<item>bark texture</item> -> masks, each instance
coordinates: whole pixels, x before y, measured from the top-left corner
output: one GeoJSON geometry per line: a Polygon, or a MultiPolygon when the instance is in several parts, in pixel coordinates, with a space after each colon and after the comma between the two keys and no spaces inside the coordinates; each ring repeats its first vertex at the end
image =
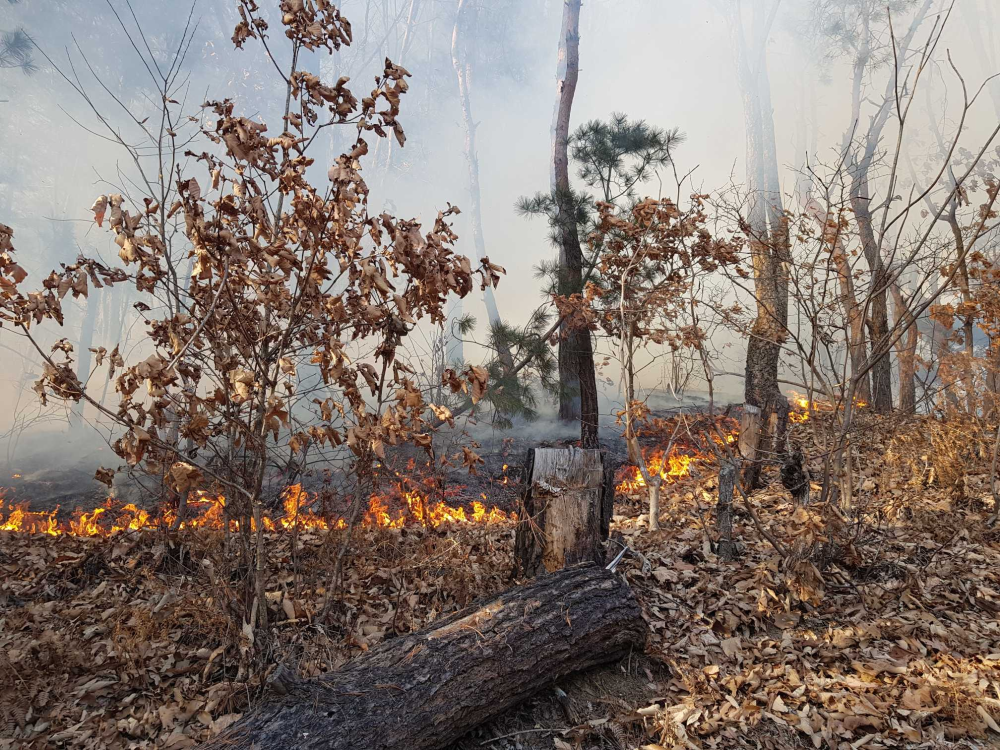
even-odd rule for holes
{"type": "MultiPolygon", "coordinates": [[[[557,88],[557,104],[554,119],[552,159],[553,163],[553,191],[557,209],[556,228],[559,244],[559,293],[566,296],[582,291],[584,259],[576,219],[575,203],[570,185],[568,145],[572,107],[579,77],[579,27],[581,0],[565,0],[561,36],[557,88]]],[[[590,330],[572,328],[562,331],[558,355],[558,366],[561,385],[559,415],[562,420],[571,421],[580,420],[582,445],[586,448],[598,448],[598,411],[596,374],[590,330]]]]}
{"type": "Polygon", "coordinates": [[[767,433],[773,407],[781,396],[777,381],[781,346],[787,335],[788,311],[788,266],[790,262],[787,221],[784,215],[778,176],[775,138],[766,59],[766,46],[777,5],[767,12],[763,3],[758,0],[752,4],[753,12],[749,42],[739,4],[728,5],[728,19],[733,39],[736,67],[743,101],[746,129],[746,157],[748,200],[747,222],[753,266],[756,313],[747,346],[744,417],[741,424],[740,449],[745,462],[744,484],[748,490],[758,486],[762,461],[776,437],[767,433]]]}
{"type": "MultiPolygon", "coordinates": [[[[868,326],[872,343],[871,396],[872,407],[876,413],[889,414],[893,409],[891,360],[890,355],[891,346],[890,341],[887,296],[887,275],[879,244],[876,238],[870,208],[868,173],[871,163],[866,154],[852,185],[851,201],[860,234],[863,252],[867,260],[872,277],[869,304],[868,326]]],[[[855,391],[856,397],[864,399],[858,385],[855,391]]],[[[864,373],[862,377],[867,381],[868,374],[864,373]]]]}
{"type": "Polygon", "coordinates": [[[734,560],[738,554],[738,549],[732,537],[733,529],[733,500],[737,471],[737,467],[734,463],[726,461],[719,471],[719,482],[717,506],[717,522],[718,542],[717,553],[722,560],[727,561],[734,560]]]}
{"type": "Polygon", "coordinates": [[[897,326],[902,325],[906,331],[897,344],[897,357],[899,365],[899,376],[900,380],[899,395],[899,410],[905,414],[916,414],[916,376],[918,333],[916,321],[907,304],[901,289],[898,285],[894,284],[891,289],[894,303],[894,313],[897,326]]]}
{"type": "Polygon", "coordinates": [[[448,746],[473,728],[492,719],[566,675],[620,658],[632,648],[644,648],[645,627],[639,606],[626,583],[602,567],[591,564],[577,566],[512,589],[493,600],[470,607],[419,632],[387,641],[334,673],[306,682],[284,673],[270,683],[277,695],[202,747],[209,748],[271,750],[323,748],[327,750],[434,750],[448,746]]]}
{"type": "Polygon", "coordinates": [[[605,551],[602,543],[607,539],[613,503],[613,471],[604,467],[604,458],[598,450],[572,448],[562,449],[541,448],[529,451],[525,474],[529,478],[525,485],[515,542],[515,567],[517,575],[528,577],[545,571],[553,572],[573,564],[586,561],[603,562],[605,551]]]}

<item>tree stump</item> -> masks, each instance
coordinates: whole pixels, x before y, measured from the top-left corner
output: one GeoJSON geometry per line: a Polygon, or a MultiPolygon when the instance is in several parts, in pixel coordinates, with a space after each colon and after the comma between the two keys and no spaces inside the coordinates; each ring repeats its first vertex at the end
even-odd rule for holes
{"type": "Polygon", "coordinates": [[[543,571],[553,572],[576,563],[585,561],[604,562],[605,553],[602,542],[607,539],[613,504],[613,471],[605,470],[605,458],[599,450],[571,448],[562,449],[540,448],[528,452],[524,475],[526,479],[522,495],[515,541],[515,576],[532,577],[543,571]]]}
{"type": "Polygon", "coordinates": [[[625,582],[601,566],[586,563],[543,577],[441,620],[419,632],[386,641],[335,672],[309,681],[286,675],[273,681],[270,699],[202,747],[221,750],[282,750],[286,748],[338,750],[439,750],[569,674],[619,659],[633,649],[644,649],[646,628],[638,602],[625,582]]]}

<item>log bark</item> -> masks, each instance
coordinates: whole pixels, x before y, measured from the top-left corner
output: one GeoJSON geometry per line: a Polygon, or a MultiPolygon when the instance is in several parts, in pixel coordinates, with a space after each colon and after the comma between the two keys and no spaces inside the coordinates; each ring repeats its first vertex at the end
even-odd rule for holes
{"type": "Polygon", "coordinates": [[[645,627],[639,606],[626,583],[602,567],[587,563],[544,577],[444,619],[419,632],[385,642],[333,674],[307,681],[290,678],[286,670],[267,702],[202,747],[209,748],[272,750],[288,748],[338,750],[434,750],[446,747],[473,729],[569,674],[621,658],[632,648],[644,648],[645,627]]]}
{"type": "Polygon", "coordinates": [[[597,450],[539,448],[529,451],[524,476],[528,478],[522,498],[515,540],[515,575],[525,577],[535,576],[543,571],[553,572],[576,563],[591,560],[598,563],[603,562],[605,554],[602,542],[607,539],[613,501],[613,472],[605,469],[602,453],[597,450]]]}

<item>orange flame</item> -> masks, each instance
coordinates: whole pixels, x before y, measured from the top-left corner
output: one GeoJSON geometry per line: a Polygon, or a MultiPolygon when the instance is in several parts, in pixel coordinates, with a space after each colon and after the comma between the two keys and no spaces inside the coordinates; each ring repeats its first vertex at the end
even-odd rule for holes
{"type": "MultiPolygon", "coordinates": [[[[692,463],[704,460],[700,454],[685,454],[674,447],[664,462],[664,456],[662,451],[655,452],[647,461],[647,469],[651,476],[659,475],[665,483],[669,484],[690,475],[690,468],[692,463]]],[[[631,467],[633,477],[624,479],[615,489],[617,493],[626,494],[646,487],[646,482],[639,467],[631,467]]]]}
{"type": "MultiPolygon", "coordinates": [[[[0,512],[0,531],[57,536],[108,537],[122,532],[170,528],[176,523],[177,512],[171,508],[155,516],[130,504],[116,509],[109,503],[90,512],[77,511],[69,522],[60,523],[57,518],[57,511],[29,511],[24,504],[11,508],[7,516],[0,512]]],[[[462,506],[452,506],[442,501],[432,502],[416,491],[402,492],[402,507],[393,511],[389,498],[375,494],[370,497],[367,509],[360,522],[363,526],[399,529],[410,524],[434,528],[448,524],[502,524],[516,522],[517,515],[494,506],[488,509],[485,502],[473,501],[469,512],[462,506]]],[[[342,517],[329,519],[318,514],[309,507],[316,500],[298,484],[285,489],[282,497],[284,514],[280,517],[261,516],[264,531],[346,529],[349,521],[342,517]]],[[[186,518],[178,525],[182,529],[199,528],[217,530],[225,528],[226,497],[197,492],[188,497],[186,518]]],[[[239,529],[239,521],[229,520],[229,528],[234,531],[239,529]]],[[[256,531],[256,524],[251,522],[251,529],[256,531]]]]}
{"type": "MultiPolygon", "coordinates": [[[[810,418],[810,413],[814,414],[820,412],[834,412],[834,405],[827,401],[811,401],[806,397],[793,391],[790,394],[790,405],[792,409],[789,413],[789,422],[793,424],[801,424],[807,422],[810,418]]],[[[857,407],[862,408],[867,407],[868,403],[861,399],[855,399],[854,403],[857,407]]]]}

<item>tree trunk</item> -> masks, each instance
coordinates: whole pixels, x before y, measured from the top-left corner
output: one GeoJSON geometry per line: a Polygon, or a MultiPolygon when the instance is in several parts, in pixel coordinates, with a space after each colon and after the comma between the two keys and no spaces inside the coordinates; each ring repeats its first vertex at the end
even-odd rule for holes
{"type": "Polygon", "coordinates": [[[999,421],[1000,411],[1000,337],[994,336],[990,338],[986,361],[986,380],[988,399],[984,407],[984,418],[988,421],[999,421]]]}
{"type": "Polygon", "coordinates": [[[762,455],[774,437],[766,435],[766,427],[770,422],[770,410],[780,395],[777,379],[781,346],[786,337],[788,319],[787,230],[777,178],[776,154],[768,77],[766,73],[766,46],[774,16],[773,12],[765,17],[763,3],[755,2],[753,13],[753,46],[748,45],[738,4],[730,4],[728,18],[733,37],[737,71],[743,100],[746,129],[746,165],[750,207],[747,219],[754,275],[756,312],[747,347],[745,387],[745,407],[741,426],[740,447],[745,462],[744,485],[751,490],[759,484],[762,455]]]}
{"type": "Polygon", "coordinates": [[[727,561],[733,560],[737,557],[738,549],[732,538],[733,513],[732,507],[737,471],[737,465],[727,460],[720,469],[717,508],[717,526],[718,538],[717,553],[722,560],[727,561]]]}
{"type": "MultiPolygon", "coordinates": [[[[872,407],[876,413],[887,414],[892,412],[892,383],[891,346],[888,319],[888,282],[880,240],[875,234],[871,211],[871,187],[869,183],[869,174],[875,159],[883,128],[894,108],[890,104],[895,96],[898,83],[898,71],[894,71],[887,81],[882,105],[872,118],[864,138],[864,145],[859,154],[849,147],[850,136],[860,124],[860,77],[869,60],[872,39],[870,26],[866,23],[855,65],[854,89],[857,100],[852,112],[853,119],[849,133],[845,134],[844,159],[850,158],[849,172],[851,176],[850,197],[858,226],[863,251],[871,273],[871,288],[868,307],[868,324],[871,343],[872,368],[871,375],[872,407]]],[[[907,32],[894,47],[896,60],[904,61],[915,33],[930,9],[933,0],[924,0],[923,4],[914,14],[907,32]]]]}
{"type": "MultiPolygon", "coordinates": [[[[575,203],[570,186],[568,146],[571,111],[579,76],[579,24],[581,0],[565,0],[563,18],[559,70],[563,74],[557,84],[558,97],[553,138],[553,191],[557,209],[556,228],[559,244],[559,293],[566,296],[582,291],[584,259],[576,219],[575,203]]],[[[561,385],[559,415],[562,420],[570,421],[581,420],[581,444],[586,448],[598,448],[598,413],[596,375],[590,330],[564,329],[560,338],[558,366],[561,385]]]]}
{"type": "Polygon", "coordinates": [[[955,248],[959,271],[955,278],[960,291],[966,312],[961,316],[965,357],[962,366],[966,404],[969,414],[974,416],[977,412],[977,391],[975,382],[974,313],[975,306],[972,296],[968,266],[965,259],[966,255],[965,241],[957,215],[958,201],[953,198],[947,217],[955,242],[955,248]]]}
{"type": "Polygon", "coordinates": [[[893,297],[896,326],[902,324],[906,329],[897,346],[897,357],[899,365],[900,386],[899,401],[899,410],[905,414],[914,414],[916,410],[916,367],[918,336],[918,330],[912,313],[907,306],[903,295],[898,285],[894,284],[891,289],[893,297]]]}
{"type": "Polygon", "coordinates": [[[857,175],[852,184],[851,202],[860,233],[863,251],[871,272],[871,284],[868,323],[871,340],[872,355],[875,359],[871,369],[871,395],[872,407],[877,414],[888,414],[892,412],[892,378],[890,352],[886,280],[886,273],[872,224],[867,167],[860,167],[865,173],[857,175]]]}
{"type": "MultiPolygon", "coordinates": [[[[843,233],[843,223],[839,216],[833,217],[815,199],[811,198],[806,203],[806,211],[818,225],[826,243],[830,248],[830,254],[840,289],[841,303],[848,326],[848,347],[853,377],[864,371],[867,364],[867,346],[865,332],[865,317],[857,299],[854,283],[853,271],[845,245],[843,233]]],[[[867,402],[871,400],[870,379],[866,371],[856,388],[857,399],[867,402]]]]}
{"type": "Polygon", "coordinates": [[[640,608],[627,584],[601,566],[586,564],[546,576],[436,622],[424,630],[384,642],[336,672],[314,680],[301,681],[280,668],[270,683],[277,695],[202,747],[208,748],[274,750],[287,748],[337,750],[434,750],[447,747],[475,727],[490,720],[567,675],[618,659],[632,649],[642,650],[646,631],[640,608]]]}
{"type": "Polygon", "coordinates": [[[515,539],[515,575],[527,577],[536,575],[543,570],[552,572],[582,561],[603,562],[605,555],[602,541],[607,540],[613,502],[613,471],[604,466],[604,458],[598,450],[538,448],[528,452],[524,474],[528,479],[525,486],[515,539]]]}

